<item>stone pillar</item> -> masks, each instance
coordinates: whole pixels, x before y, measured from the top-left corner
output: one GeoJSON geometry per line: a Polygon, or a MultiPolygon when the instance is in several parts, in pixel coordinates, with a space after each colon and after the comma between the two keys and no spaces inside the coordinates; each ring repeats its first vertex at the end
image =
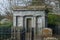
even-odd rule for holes
{"type": "Polygon", "coordinates": [[[32,26],[34,29],[34,17],[32,17],[32,26]]]}
{"type": "Polygon", "coordinates": [[[45,28],[45,16],[42,16],[42,29],[45,28]]]}
{"type": "Polygon", "coordinates": [[[36,17],[33,18],[34,22],[33,20],[34,28],[36,28],[36,17]]]}
{"type": "Polygon", "coordinates": [[[38,36],[41,35],[42,32],[41,31],[43,26],[41,25],[43,25],[42,22],[42,20],[43,22],[42,17],[37,17],[37,34],[38,36]]]}
{"type": "Polygon", "coordinates": [[[33,20],[33,22],[34,34],[36,33],[36,17],[34,15],[33,20]]]}
{"type": "Polygon", "coordinates": [[[17,40],[20,40],[20,27],[17,27],[17,40]]]}
{"type": "Polygon", "coordinates": [[[16,24],[16,16],[14,16],[13,19],[13,25],[15,28],[16,24]]]}
{"type": "Polygon", "coordinates": [[[34,26],[33,24],[34,30],[34,40],[36,40],[36,36],[37,38],[36,33],[36,16],[35,15],[33,19],[34,21],[33,22],[34,26]]]}
{"type": "Polygon", "coordinates": [[[17,16],[13,17],[13,27],[11,31],[15,31],[12,33],[13,37],[11,36],[12,39],[16,40],[20,40],[20,29],[24,28],[23,27],[23,17],[19,17],[17,21],[18,25],[16,25],[16,17],[17,16]]]}
{"type": "Polygon", "coordinates": [[[17,26],[13,27],[13,39],[15,40],[16,38],[16,27],[17,26]]]}
{"type": "Polygon", "coordinates": [[[23,17],[20,17],[20,23],[21,25],[17,27],[17,40],[20,40],[21,34],[20,36],[20,32],[23,28],[23,17]]]}

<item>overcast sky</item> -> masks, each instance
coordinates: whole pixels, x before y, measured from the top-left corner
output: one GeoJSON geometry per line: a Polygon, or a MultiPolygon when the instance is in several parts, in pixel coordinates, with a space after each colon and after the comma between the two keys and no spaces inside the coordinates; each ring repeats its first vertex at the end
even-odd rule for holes
{"type": "MultiPolygon", "coordinates": [[[[9,8],[10,5],[8,0],[0,0],[0,14],[5,14],[6,9],[10,9],[9,8]]],[[[29,6],[30,2],[29,4],[28,1],[32,1],[32,0],[14,0],[15,4],[16,2],[17,1],[18,1],[19,4],[17,5],[22,6],[26,6],[26,3],[28,3],[29,6]]],[[[11,5],[14,5],[14,3],[12,1],[13,4],[11,5]]]]}
{"type": "MultiPolygon", "coordinates": [[[[10,5],[8,0],[0,0],[0,14],[5,14],[5,11],[9,10],[10,7],[10,5]]],[[[19,6],[26,6],[26,3],[28,3],[28,5],[30,5],[30,3],[29,3],[30,1],[32,1],[32,0],[13,0],[14,2],[12,2],[13,4],[12,5],[14,5],[14,2],[16,3],[16,1],[17,1],[19,6]],[[29,2],[28,1],[29,1],[29,2]]],[[[51,5],[55,5],[55,3],[53,2],[50,3],[51,5]]]]}
{"type": "Polygon", "coordinates": [[[0,14],[5,14],[5,11],[8,10],[9,6],[9,4],[8,0],[0,0],[0,14]]]}

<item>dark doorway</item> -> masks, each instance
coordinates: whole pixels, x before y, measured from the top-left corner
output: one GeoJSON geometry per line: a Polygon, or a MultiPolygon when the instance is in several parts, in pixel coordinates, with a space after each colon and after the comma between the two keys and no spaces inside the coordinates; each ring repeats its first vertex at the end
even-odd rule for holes
{"type": "Polygon", "coordinates": [[[27,32],[30,32],[31,26],[32,22],[31,24],[32,20],[31,18],[27,18],[26,23],[27,32]]]}
{"type": "Polygon", "coordinates": [[[57,34],[57,30],[56,32],[57,29],[55,24],[48,24],[48,28],[51,28],[53,30],[53,34],[57,34]]]}

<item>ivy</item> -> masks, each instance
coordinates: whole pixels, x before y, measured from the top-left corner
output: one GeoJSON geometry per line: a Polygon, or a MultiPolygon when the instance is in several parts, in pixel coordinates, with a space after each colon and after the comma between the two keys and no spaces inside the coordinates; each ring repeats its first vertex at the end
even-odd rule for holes
{"type": "Polygon", "coordinates": [[[60,15],[53,14],[49,13],[48,16],[48,24],[60,24],[60,15]]]}

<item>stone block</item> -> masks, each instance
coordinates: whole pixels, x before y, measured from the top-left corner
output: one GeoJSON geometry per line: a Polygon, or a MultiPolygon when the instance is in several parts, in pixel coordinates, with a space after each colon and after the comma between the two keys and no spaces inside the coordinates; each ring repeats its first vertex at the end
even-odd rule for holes
{"type": "Polygon", "coordinates": [[[53,37],[46,37],[48,38],[44,38],[44,40],[59,40],[57,38],[53,37]]]}
{"type": "Polygon", "coordinates": [[[42,31],[42,36],[45,37],[51,37],[52,35],[52,29],[48,28],[44,28],[42,31]]]}

